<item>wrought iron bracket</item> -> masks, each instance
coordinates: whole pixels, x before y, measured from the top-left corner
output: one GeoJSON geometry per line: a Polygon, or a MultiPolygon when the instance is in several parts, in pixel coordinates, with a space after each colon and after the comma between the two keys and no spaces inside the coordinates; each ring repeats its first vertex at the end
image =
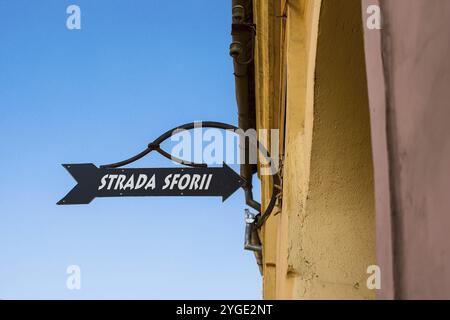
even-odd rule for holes
{"type": "MultiPolygon", "coordinates": [[[[233,125],[219,122],[207,121],[203,122],[193,122],[181,125],[167,131],[153,141],[148,144],[147,148],[134,156],[122,161],[114,163],[102,165],[101,168],[116,168],[124,166],[134,162],[155,151],[168,159],[176,162],[182,165],[193,167],[208,167],[208,165],[203,163],[197,163],[177,158],[162,149],[160,145],[165,141],[182,130],[189,130],[197,128],[212,128],[235,131],[241,129],[233,125]]],[[[258,213],[254,218],[252,225],[253,230],[261,228],[272,212],[280,192],[280,178],[278,172],[271,175],[272,179],[272,194],[268,205],[263,212],[259,204],[253,199],[246,199],[246,203],[252,207],[252,208],[259,207],[258,213]],[[256,202],[259,206],[254,206],[256,202]]],[[[271,162],[270,154],[256,141],[256,150],[261,150],[267,161],[271,162]]],[[[252,189],[252,182],[246,181],[242,188],[247,191],[252,189]]],[[[254,143],[254,141],[250,141],[250,143],[254,143]]]]}

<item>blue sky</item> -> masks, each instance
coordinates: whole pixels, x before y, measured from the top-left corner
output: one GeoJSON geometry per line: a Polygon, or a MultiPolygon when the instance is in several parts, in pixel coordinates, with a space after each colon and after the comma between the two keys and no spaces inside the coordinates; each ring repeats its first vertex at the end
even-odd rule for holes
{"type": "MultiPolygon", "coordinates": [[[[90,162],[98,165],[122,160],[138,152],[161,133],[177,125],[196,120],[212,120],[237,124],[232,63],[227,51],[230,41],[231,1],[194,0],[190,1],[126,1],[0,0],[0,169],[0,298],[7,299],[121,299],[259,299],[261,295],[260,276],[252,253],[243,250],[243,211],[245,207],[243,194],[240,190],[223,204],[219,198],[118,198],[96,199],[88,206],[59,206],[55,204],[75,183],[60,164],[90,162]],[[66,267],[74,264],[81,267],[81,290],[67,290],[66,285],[66,267]],[[81,7],[81,30],[68,30],[66,9],[71,3],[81,7]]],[[[134,165],[138,167],[165,166],[169,162],[156,154],[134,165]]]]}

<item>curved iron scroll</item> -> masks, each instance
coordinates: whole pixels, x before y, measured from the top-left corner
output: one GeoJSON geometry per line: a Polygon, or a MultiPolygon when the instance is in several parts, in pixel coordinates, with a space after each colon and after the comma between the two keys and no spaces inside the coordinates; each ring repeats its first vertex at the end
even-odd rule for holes
{"type": "MultiPolygon", "coordinates": [[[[207,164],[201,163],[196,163],[180,159],[171,155],[162,149],[161,149],[160,144],[172,136],[178,133],[177,131],[185,130],[189,130],[197,128],[212,128],[228,130],[239,130],[239,128],[233,125],[219,122],[207,121],[203,122],[193,122],[178,126],[164,133],[148,145],[146,149],[134,156],[128,159],[115,163],[108,164],[99,166],[102,168],[118,168],[127,165],[140,159],[149,154],[150,152],[155,151],[168,159],[183,165],[194,167],[207,167],[207,164]]],[[[272,193],[271,198],[267,207],[263,213],[259,212],[254,223],[255,223],[256,228],[260,228],[265,222],[270,215],[276,203],[276,200],[280,192],[280,180],[278,174],[276,173],[271,175],[272,179],[272,193]]],[[[270,154],[262,146],[258,146],[266,158],[266,160],[271,161],[270,154]]],[[[251,183],[246,183],[243,187],[244,190],[251,189],[251,183]]],[[[250,143],[254,143],[250,138],[250,143]]]]}

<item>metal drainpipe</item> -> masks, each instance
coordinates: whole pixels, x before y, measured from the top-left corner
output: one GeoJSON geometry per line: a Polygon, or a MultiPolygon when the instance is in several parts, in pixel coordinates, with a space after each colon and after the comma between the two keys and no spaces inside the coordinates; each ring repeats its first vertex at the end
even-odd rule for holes
{"type": "MultiPolygon", "coordinates": [[[[255,83],[254,64],[253,60],[255,31],[253,25],[253,0],[232,0],[232,42],[230,46],[230,54],[233,58],[235,81],[236,98],[238,109],[238,126],[245,131],[249,129],[256,129],[255,83]]],[[[257,168],[256,164],[243,163],[240,168],[240,173],[247,182],[245,194],[246,204],[261,213],[261,205],[253,199],[252,186],[252,180],[253,174],[257,172],[257,168]]],[[[249,238],[246,237],[246,245],[248,245],[248,241],[259,243],[259,237],[256,230],[249,230],[249,238]]],[[[257,247],[254,252],[261,274],[262,272],[262,253],[261,249],[257,247]]],[[[245,142],[245,137],[241,137],[241,144],[245,143],[245,159],[248,159],[249,145],[245,142]]]]}
{"type": "MultiPolygon", "coordinates": [[[[255,95],[254,82],[253,46],[254,32],[250,26],[253,26],[252,4],[252,0],[232,0],[232,16],[233,20],[232,29],[232,43],[230,46],[230,54],[233,58],[235,79],[236,97],[238,109],[238,126],[245,131],[249,129],[256,129],[256,123],[255,95]]],[[[261,211],[260,204],[253,199],[252,188],[252,175],[257,172],[257,168],[255,164],[249,164],[243,163],[240,168],[241,174],[247,182],[247,186],[245,194],[247,204],[259,212],[261,211]]],[[[248,145],[242,136],[240,144],[246,143],[244,147],[245,151],[245,158],[248,159],[248,153],[249,149],[248,145]]]]}

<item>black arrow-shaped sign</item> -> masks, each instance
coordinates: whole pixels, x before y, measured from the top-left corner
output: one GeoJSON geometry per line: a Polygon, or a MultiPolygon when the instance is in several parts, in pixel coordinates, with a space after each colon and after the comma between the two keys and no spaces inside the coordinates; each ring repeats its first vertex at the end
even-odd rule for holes
{"type": "Polygon", "coordinates": [[[77,182],[76,186],[63,198],[57,204],[61,205],[76,204],[87,204],[97,197],[155,196],[221,196],[224,201],[244,184],[244,179],[224,163],[222,167],[176,168],[130,168],[118,169],[98,168],[93,164],[87,163],[85,164],[64,164],[63,166],[77,182]]]}

